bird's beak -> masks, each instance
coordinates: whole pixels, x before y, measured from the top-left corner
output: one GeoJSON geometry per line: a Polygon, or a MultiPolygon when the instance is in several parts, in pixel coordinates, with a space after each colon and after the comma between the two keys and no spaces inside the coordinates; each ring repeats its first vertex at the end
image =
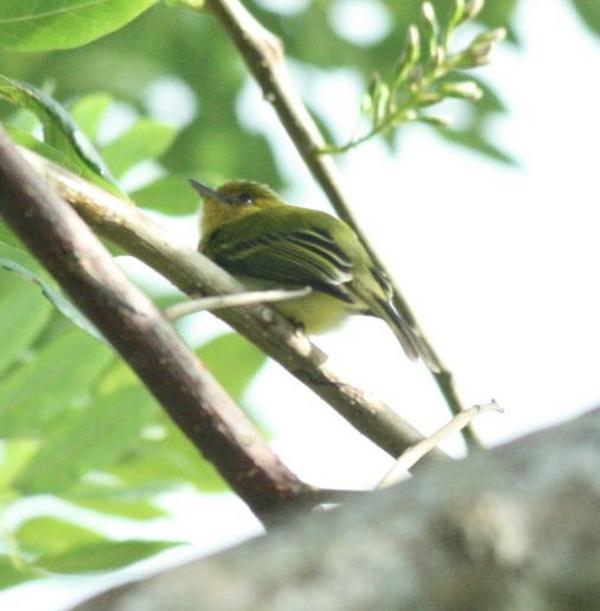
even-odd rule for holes
{"type": "Polygon", "coordinates": [[[201,197],[214,199],[223,203],[230,204],[234,203],[231,198],[226,195],[222,194],[208,186],[194,179],[189,179],[189,182],[194,189],[199,193],[201,197]]]}

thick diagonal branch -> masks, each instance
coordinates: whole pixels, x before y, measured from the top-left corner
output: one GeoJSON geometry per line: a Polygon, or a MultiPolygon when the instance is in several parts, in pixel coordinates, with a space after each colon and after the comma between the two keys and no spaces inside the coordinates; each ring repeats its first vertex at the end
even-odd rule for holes
{"type": "Polygon", "coordinates": [[[291,504],[309,489],[274,454],[244,414],[176,334],[169,324],[146,296],[130,283],[89,228],[24,159],[4,133],[0,130],[0,212],[31,251],[51,273],[81,310],[97,327],[134,370],[177,424],[263,522],[268,522],[275,511],[291,504]]]}
{"type": "MultiPolygon", "coordinates": [[[[437,370],[431,372],[451,411],[456,415],[463,409],[454,384],[452,374],[428,342],[406,300],[393,280],[393,275],[389,273],[352,213],[348,198],[344,193],[332,158],[319,153],[325,144],[322,134],[299,97],[287,71],[282,42],[254,18],[239,0],[209,0],[206,5],[217,17],[237,48],[249,69],[262,89],[265,99],[273,105],[284,127],[313,176],[321,186],[339,216],[355,230],[373,260],[388,276],[392,281],[395,305],[404,318],[420,333],[437,370]]],[[[462,431],[468,443],[478,445],[473,429],[468,427],[462,431]]]]}
{"type": "Polygon", "coordinates": [[[306,517],[268,536],[249,541],[225,552],[116,588],[76,607],[76,611],[125,611],[142,608],[146,611],[165,611],[188,608],[188,602],[201,600],[203,608],[213,611],[239,610],[286,611],[301,609],[324,609],[328,611],[391,610],[399,611],[504,610],[541,610],[564,611],[599,609],[600,595],[600,410],[490,451],[475,453],[463,462],[431,468],[420,477],[350,504],[338,511],[306,517]]]}
{"type": "MultiPolygon", "coordinates": [[[[273,310],[261,305],[219,311],[215,313],[297,377],[337,411],[370,440],[396,458],[407,448],[422,440],[423,436],[386,404],[343,379],[328,365],[328,357],[273,310]]],[[[112,240],[127,252],[140,259],[163,275],[182,291],[189,294],[220,295],[246,290],[241,284],[200,253],[175,242],[156,224],[142,214],[138,209],[24,148],[23,153],[68,202],[102,235],[112,240]]],[[[444,456],[441,451],[435,450],[426,459],[444,456]]]]}

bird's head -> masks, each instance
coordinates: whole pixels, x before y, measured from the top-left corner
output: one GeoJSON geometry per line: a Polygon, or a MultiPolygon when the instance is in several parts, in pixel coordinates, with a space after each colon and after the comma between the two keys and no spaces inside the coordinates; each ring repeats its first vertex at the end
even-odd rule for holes
{"type": "Polygon", "coordinates": [[[252,181],[238,180],[225,183],[217,189],[213,189],[194,179],[190,179],[190,183],[203,199],[204,203],[202,222],[202,232],[205,236],[211,233],[223,223],[235,220],[247,215],[267,208],[276,207],[284,205],[275,192],[266,186],[252,181]]]}

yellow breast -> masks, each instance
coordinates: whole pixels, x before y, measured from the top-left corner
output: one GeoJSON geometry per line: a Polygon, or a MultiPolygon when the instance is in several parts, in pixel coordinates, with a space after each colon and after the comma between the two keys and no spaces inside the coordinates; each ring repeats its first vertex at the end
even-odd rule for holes
{"type": "Polygon", "coordinates": [[[288,318],[303,325],[306,332],[310,334],[326,332],[335,328],[340,325],[351,312],[351,306],[327,294],[316,291],[306,297],[274,304],[275,308],[288,318]]]}

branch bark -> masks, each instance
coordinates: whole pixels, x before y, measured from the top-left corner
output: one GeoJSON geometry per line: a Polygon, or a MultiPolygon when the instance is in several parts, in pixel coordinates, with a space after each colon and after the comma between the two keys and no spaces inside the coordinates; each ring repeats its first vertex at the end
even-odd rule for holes
{"type": "Polygon", "coordinates": [[[276,511],[297,501],[311,489],[300,481],[274,454],[244,414],[185,345],[149,299],[130,283],[84,222],[40,177],[26,162],[0,128],[0,212],[31,251],[52,274],[77,305],[136,372],[182,430],[261,520],[268,525],[276,511]]]}
{"type": "Polygon", "coordinates": [[[600,409],[566,424],[536,433],[496,449],[476,452],[463,462],[434,466],[414,479],[326,514],[306,516],[268,535],[221,553],[110,591],[76,607],[76,611],[121,611],[142,608],[146,611],[204,608],[214,611],[229,610],[294,611],[308,608],[347,611],[382,609],[432,611],[475,610],[480,611],[597,609],[600,593],[600,409]]]}
{"type": "MultiPolygon", "coordinates": [[[[446,367],[427,339],[402,293],[352,213],[347,195],[343,192],[334,161],[331,157],[320,154],[326,143],[318,127],[305,107],[292,82],[286,66],[283,44],[279,39],[258,22],[239,0],[207,0],[207,6],[215,15],[234,44],[261,88],[265,99],[272,104],[289,136],[308,168],[327,196],[338,215],[354,229],[376,265],[386,273],[392,283],[394,304],[403,317],[416,329],[438,370],[431,373],[451,412],[457,416],[464,408],[456,389],[451,371],[446,367]]],[[[469,446],[481,445],[471,425],[461,431],[469,446]]]]}
{"type": "MultiPolygon", "coordinates": [[[[222,319],[277,361],[330,405],[370,440],[395,458],[407,448],[423,440],[423,436],[391,408],[375,397],[357,388],[337,374],[328,363],[328,357],[305,336],[297,332],[288,321],[263,304],[214,312],[222,319]]],[[[186,294],[223,295],[247,290],[232,277],[196,250],[184,247],[171,240],[159,226],[146,217],[136,208],[26,149],[22,149],[22,153],[59,193],[100,233],[162,274],[186,294]]],[[[447,456],[436,448],[424,460],[438,459],[447,456]]]]}

